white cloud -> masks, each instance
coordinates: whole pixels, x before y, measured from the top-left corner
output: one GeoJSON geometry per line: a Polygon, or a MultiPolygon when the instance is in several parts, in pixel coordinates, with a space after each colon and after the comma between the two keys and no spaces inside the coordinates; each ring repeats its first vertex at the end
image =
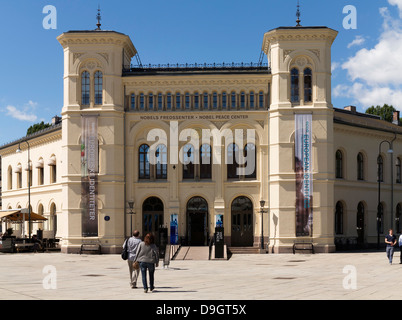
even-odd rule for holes
{"type": "Polygon", "coordinates": [[[365,40],[364,37],[363,37],[359,35],[360,36],[356,36],[354,40],[350,43],[347,46],[348,49],[354,46],[359,46],[363,44],[364,44],[365,40]]]}
{"type": "Polygon", "coordinates": [[[338,68],[339,68],[341,64],[338,62],[332,61],[331,66],[331,72],[333,72],[338,68]]]}
{"type": "Polygon", "coordinates": [[[399,14],[402,19],[402,0],[388,0],[389,4],[398,6],[399,10],[399,14]]]}
{"type": "Polygon", "coordinates": [[[7,115],[19,120],[23,121],[27,121],[32,122],[36,121],[37,117],[37,116],[31,113],[30,115],[27,111],[28,110],[19,110],[14,106],[9,105],[9,106],[6,107],[7,111],[7,115]]]}
{"type": "MultiPolygon", "coordinates": [[[[354,83],[350,85],[338,85],[334,90],[334,96],[352,98],[356,102],[362,104],[366,107],[373,105],[391,104],[396,108],[402,110],[402,66],[401,62],[402,42],[402,31],[401,20],[392,18],[388,8],[380,8],[380,13],[383,18],[383,23],[382,32],[376,45],[372,48],[362,48],[357,53],[342,64],[342,69],[346,69],[349,79],[354,83]]],[[[400,10],[402,10],[402,0],[388,0],[390,4],[397,5],[400,10]]],[[[358,45],[357,38],[347,46],[358,45]]]]}

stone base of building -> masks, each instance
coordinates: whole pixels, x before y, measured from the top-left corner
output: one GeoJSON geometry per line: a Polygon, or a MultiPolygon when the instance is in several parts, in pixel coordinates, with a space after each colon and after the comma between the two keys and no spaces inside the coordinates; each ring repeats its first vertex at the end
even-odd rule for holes
{"type": "MultiPolygon", "coordinates": [[[[280,245],[278,246],[269,246],[268,249],[268,253],[275,254],[293,254],[293,245],[280,245]]],[[[332,253],[336,252],[336,248],[335,245],[315,244],[313,244],[314,248],[314,253],[332,253]]],[[[304,253],[305,254],[311,254],[312,252],[308,250],[303,251],[301,250],[296,250],[296,254],[304,253]]]]}
{"type": "MultiPolygon", "coordinates": [[[[101,254],[121,254],[122,250],[122,246],[101,246],[101,254]]],[[[77,246],[78,245],[71,245],[67,246],[62,246],[61,249],[61,253],[74,254],[80,254],[81,252],[81,245],[77,246]]],[[[84,251],[83,254],[86,253],[84,254],[98,253],[95,251],[84,251]]]]}

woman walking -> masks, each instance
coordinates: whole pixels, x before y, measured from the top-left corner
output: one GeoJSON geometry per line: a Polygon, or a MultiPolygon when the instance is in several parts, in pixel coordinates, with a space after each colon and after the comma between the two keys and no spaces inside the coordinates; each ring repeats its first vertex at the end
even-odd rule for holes
{"type": "Polygon", "coordinates": [[[158,250],[154,243],[154,236],[150,233],[145,236],[144,241],[139,244],[134,262],[138,261],[139,263],[142,276],[144,291],[146,293],[148,292],[147,277],[147,270],[149,270],[149,275],[150,291],[154,291],[154,278],[155,266],[158,267],[159,257],[158,250]]]}

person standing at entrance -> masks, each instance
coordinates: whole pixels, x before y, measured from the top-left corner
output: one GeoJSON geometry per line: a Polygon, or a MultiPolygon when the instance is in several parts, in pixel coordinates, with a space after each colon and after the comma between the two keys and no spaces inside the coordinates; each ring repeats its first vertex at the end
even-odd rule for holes
{"type": "Polygon", "coordinates": [[[159,263],[159,255],[158,250],[154,242],[154,237],[152,233],[148,233],[138,247],[136,255],[134,262],[137,261],[139,262],[142,276],[142,280],[145,294],[148,292],[147,277],[147,270],[149,270],[149,275],[150,291],[154,291],[154,278],[155,266],[157,267],[159,263]]]}
{"type": "Polygon", "coordinates": [[[393,233],[393,229],[389,229],[389,234],[386,236],[385,241],[386,245],[387,243],[386,250],[387,256],[389,260],[389,263],[392,264],[392,262],[394,251],[395,246],[397,241],[396,242],[396,237],[393,233]]]}
{"type": "Polygon", "coordinates": [[[129,270],[130,278],[130,284],[131,288],[137,288],[137,281],[139,273],[139,269],[135,270],[133,267],[133,263],[136,257],[136,253],[139,245],[141,243],[141,239],[139,238],[140,234],[140,233],[137,229],[133,232],[133,236],[128,239],[126,244],[124,245],[127,245],[128,257],[127,261],[128,261],[129,270]]]}

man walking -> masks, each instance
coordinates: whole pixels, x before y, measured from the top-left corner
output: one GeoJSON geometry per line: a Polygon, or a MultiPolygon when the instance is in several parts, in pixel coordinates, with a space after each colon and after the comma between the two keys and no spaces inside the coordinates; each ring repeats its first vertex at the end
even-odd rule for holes
{"type": "Polygon", "coordinates": [[[396,237],[393,233],[393,229],[389,229],[389,234],[386,236],[385,241],[386,245],[387,243],[386,250],[387,256],[389,260],[390,266],[392,263],[392,262],[394,251],[395,246],[397,241],[396,242],[396,237]]]}
{"type": "Polygon", "coordinates": [[[133,267],[133,262],[135,259],[138,246],[141,242],[141,239],[139,238],[140,234],[139,230],[135,230],[132,237],[131,237],[126,241],[125,245],[127,245],[128,257],[128,262],[130,278],[130,284],[131,288],[137,288],[137,281],[140,269],[136,270],[133,267]]]}

